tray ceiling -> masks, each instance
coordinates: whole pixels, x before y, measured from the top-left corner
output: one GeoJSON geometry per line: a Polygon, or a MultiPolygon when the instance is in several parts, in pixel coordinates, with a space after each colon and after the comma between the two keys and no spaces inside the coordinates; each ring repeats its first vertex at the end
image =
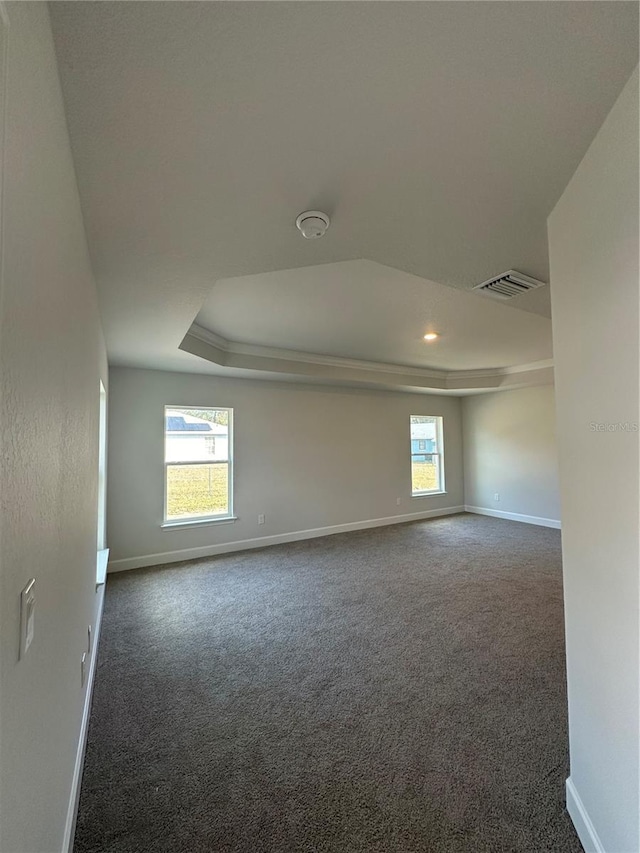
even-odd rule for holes
{"type": "MultiPolygon", "coordinates": [[[[78,181],[111,364],[241,374],[178,349],[196,316],[224,297],[224,310],[207,320],[217,332],[285,348],[307,342],[320,352],[336,355],[348,352],[415,365],[421,358],[406,336],[418,314],[420,279],[427,295],[434,282],[462,290],[510,268],[547,281],[546,219],[638,60],[638,5],[630,2],[286,3],[172,2],[120,3],[53,2],[50,6],[78,181]],[[310,267],[364,259],[389,270],[386,286],[407,291],[405,310],[376,284],[376,294],[355,310],[350,336],[345,326],[347,290],[325,285],[323,302],[314,291],[313,316],[303,317],[294,287],[284,287],[285,276],[265,279],[278,295],[282,316],[292,318],[287,329],[264,311],[248,277],[310,267]],[[322,240],[304,241],[294,226],[297,213],[318,208],[331,215],[332,227],[322,240]],[[389,309],[388,332],[380,332],[380,311],[389,309]],[[368,333],[361,325],[366,311],[372,322],[368,333]]],[[[548,287],[504,308],[502,341],[529,316],[533,322],[549,315],[548,287]]],[[[525,334],[519,356],[505,342],[498,356],[475,330],[476,363],[526,361],[533,345],[525,334]]],[[[444,335],[436,360],[445,352],[450,364],[471,364],[473,352],[449,350],[444,335]]],[[[447,314],[447,335],[455,325],[447,314]]]]}

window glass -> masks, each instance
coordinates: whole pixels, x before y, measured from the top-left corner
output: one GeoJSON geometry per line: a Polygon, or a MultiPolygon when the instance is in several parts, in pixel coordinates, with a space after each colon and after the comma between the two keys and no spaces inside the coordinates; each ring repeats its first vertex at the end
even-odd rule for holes
{"type": "Polygon", "coordinates": [[[231,474],[232,454],[232,410],[227,408],[211,408],[193,409],[165,407],[165,521],[226,517],[232,515],[232,478],[231,474]]]}
{"type": "Polygon", "coordinates": [[[442,438],[442,417],[437,417],[411,415],[410,420],[410,429],[412,492],[413,496],[443,491],[444,487],[443,453],[442,438]]]}

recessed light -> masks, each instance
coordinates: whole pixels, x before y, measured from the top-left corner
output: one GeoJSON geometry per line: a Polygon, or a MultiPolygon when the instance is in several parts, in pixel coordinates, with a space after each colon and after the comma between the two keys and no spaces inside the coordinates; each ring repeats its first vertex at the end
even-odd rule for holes
{"type": "Polygon", "coordinates": [[[429,341],[433,341],[435,340],[440,336],[436,333],[432,332],[424,335],[424,340],[429,341]]]}

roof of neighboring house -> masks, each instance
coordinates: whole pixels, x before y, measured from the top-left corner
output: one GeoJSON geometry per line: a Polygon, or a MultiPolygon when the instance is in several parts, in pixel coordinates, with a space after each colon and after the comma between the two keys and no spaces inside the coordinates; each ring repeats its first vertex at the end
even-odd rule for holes
{"type": "Polygon", "coordinates": [[[195,432],[221,434],[228,434],[228,427],[223,425],[214,423],[205,419],[190,415],[178,410],[167,410],[166,415],[166,432],[195,432]]]}

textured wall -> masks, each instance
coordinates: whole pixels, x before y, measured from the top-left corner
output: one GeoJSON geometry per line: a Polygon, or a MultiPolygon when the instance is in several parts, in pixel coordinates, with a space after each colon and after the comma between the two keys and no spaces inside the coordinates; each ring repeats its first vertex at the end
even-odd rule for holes
{"type": "Polygon", "coordinates": [[[9,21],[8,104],[4,158],[4,274],[0,315],[0,641],[0,849],[5,853],[56,853],[61,850],[84,699],[80,678],[80,658],[87,645],[87,625],[95,623],[97,598],[95,587],[99,378],[107,374],[94,285],[88,257],[51,36],[47,5],[36,3],[8,4],[9,21]],[[19,593],[31,576],[36,578],[36,634],[27,656],[18,663],[19,593]]]}
{"type": "Polygon", "coordinates": [[[468,397],[463,400],[464,467],[465,503],[471,506],[556,520],[560,519],[557,453],[553,386],[542,386],[468,397]],[[497,492],[501,499],[496,503],[493,495],[497,492]]]}
{"type": "Polygon", "coordinates": [[[639,432],[617,428],[616,424],[639,424],[638,175],[638,76],[636,70],[574,175],[549,219],[552,306],[563,533],[563,556],[568,666],[571,780],[602,843],[602,849],[610,853],[636,853],[640,847],[639,822],[639,608],[639,432]]]}
{"type": "Polygon", "coordinates": [[[463,503],[460,400],[452,398],[221,379],[198,375],[118,368],[111,370],[109,437],[109,542],[113,560],[180,550],[458,505],[463,503]],[[229,406],[235,409],[235,523],[169,531],[160,529],[163,507],[163,405],[229,406]],[[447,495],[410,498],[409,414],[444,415],[447,495]],[[265,525],[257,526],[257,513],[265,513],[265,525]]]}

